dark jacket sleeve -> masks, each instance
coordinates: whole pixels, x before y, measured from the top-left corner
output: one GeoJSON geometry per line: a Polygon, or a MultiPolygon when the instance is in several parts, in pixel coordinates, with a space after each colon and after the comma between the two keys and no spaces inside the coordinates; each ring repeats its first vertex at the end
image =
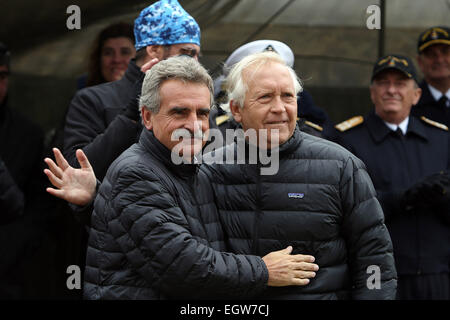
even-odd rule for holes
{"type": "Polygon", "coordinates": [[[91,164],[98,179],[103,180],[107,170],[111,163],[125,150],[137,141],[138,134],[141,128],[139,123],[133,121],[122,115],[118,115],[111,123],[107,124],[105,119],[104,112],[106,106],[101,105],[101,100],[96,96],[94,91],[88,88],[78,92],[73,99],[69,107],[64,130],[64,148],[63,153],[70,165],[79,168],[75,153],[77,149],[82,149],[85,153],[91,164]]]}
{"type": "Polygon", "coordinates": [[[344,213],[343,224],[343,230],[347,243],[352,280],[352,299],[395,299],[397,282],[391,238],[384,223],[383,211],[376,197],[375,189],[363,163],[359,159],[350,157],[345,165],[342,178],[342,182],[340,187],[344,213]],[[380,287],[376,287],[377,275],[373,268],[378,269],[380,273],[379,281],[380,287]]]}
{"type": "Polygon", "coordinates": [[[23,215],[25,202],[24,195],[20,189],[15,182],[10,173],[4,162],[0,158],[0,224],[5,224],[23,215]]]}
{"type": "Polygon", "coordinates": [[[252,297],[261,293],[266,287],[268,279],[268,271],[261,257],[249,255],[237,255],[213,250],[205,241],[196,237],[191,234],[186,217],[174,199],[154,173],[143,167],[135,166],[120,173],[113,188],[110,206],[112,214],[117,214],[108,225],[111,233],[134,268],[150,283],[166,295],[173,298],[182,297],[187,298],[252,297]],[[146,170],[145,176],[141,174],[146,170]],[[143,178],[136,179],[139,175],[143,178]]]}

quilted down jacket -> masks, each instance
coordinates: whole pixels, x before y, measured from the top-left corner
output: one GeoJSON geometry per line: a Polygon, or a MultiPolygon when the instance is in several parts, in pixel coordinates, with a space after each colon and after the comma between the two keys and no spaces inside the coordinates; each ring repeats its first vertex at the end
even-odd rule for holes
{"type": "Polygon", "coordinates": [[[268,271],[261,257],[248,255],[235,255],[225,252],[224,240],[211,187],[204,173],[198,171],[198,165],[176,165],[171,162],[170,151],[157,140],[151,131],[143,130],[139,141],[123,153],[110,167],[95,200],[88,245],[85,274],[84,297],[88,299],[132,299],[209,298],[252,297],[259,294],[267,287],[268,271]]]}
{"type": "MultiPolygon", "coordinates": [[[[282,249],[289,245],[294,246],[293,254],[312,254],[320,268],[315,277],[306,287],[267,288],[262,298],[274,299],[394,299],[396,291],[396,276],[391,239],[384,223],[383,212],[375,196],[375,190],[362,161],[343,148],[329,141],[301,132],[297,127],[292,137],[279,148],[279,171],[273,175],[261,175],[261,162],[253,164],[212,164],[202,167],[212,181],[223,227],[231,251],[242,254],[264,255],[271,251],[282,249]],[[380,285],[378,290],[377,279],[380,285]]],[[[245,158],[249,160],[248,147],[238,149],[239,143],[235,143],[206,156],[205,160],[225,158],[227,153],[236,155],[246,149],[245,158]]]]}

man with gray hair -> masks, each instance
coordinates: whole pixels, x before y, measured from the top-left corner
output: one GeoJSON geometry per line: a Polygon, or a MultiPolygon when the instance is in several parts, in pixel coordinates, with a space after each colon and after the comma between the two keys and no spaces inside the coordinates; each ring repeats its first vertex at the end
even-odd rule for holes
{"type": "Polygon", "coordinates": [[[75,95],[68,109],[64,131],[64,144],[63,153],[72,166],[79,167],[76,156],[76,149],[82,149],[88,157],[97,177],[101,181],[104,177],[109,166],[117,157],[137,140],[142,129],[138,107],[138,99],[141,89],[144,72],[157,62],[179,54],[189,55],[197,59],[200,52],[200,29],[194,18],[187,13],[176,0],[160,0],[142,10],[135,21],[134,26],[136,57],[130,61],[128,68],[124,76],[120,80],[83,89],[75,95]]]}
{"type": "MultiPolygon", "coordinates": [[[[317,268],[310,256],[290,255],[291,247],[267,254],[263,257],[227,253],[223,235],[211,187],[206,176],[193,161],[179,165],[173,164],[171,157],[176,145],[181,144],[176,153],[183,157],[200,153],[205,141],[197,138],[196,132],[205,133],[209,126],[208,118],[213,96],[213,82],[205,69],[194,59],[186,57],[172,57],[157,64],[146,74],[141,101],[141,114],[144,127],[138,142],[129,148],[112,163],[98,192],[92,216],[86,263],[84,297],[88,299],[140,299],[250,297],[258,296],[268,286],[295,286],[307,284],[317,268]],[[172,138],[180,130],[189,132],[192,136],[175,142],[172,138]]],[[[54,184],[61,184],[59,173],[55,170],[56,176],[50,175],[54,184]]],[[[62,170],[68,167],[66,162],[61,164],[62,170]]]]}
{"type": "Polygon", "coordinates": [[[246,135],[241,135],[234,143],[204,157],[205,163],[212,162],[204,167],[215,191],[219,214],[231,250],[236,253],[263,256],[272,250],[280,250],[288,244],[293,245],[293,252],[313,255],[320,269],[309,285],[301,287],[267,288],[262,297],[273,299],[394,299],[396,290],[396,276],[391,239],[385,225],[381,207],[375,196],[375,190],[363,163],[349,152],[336,144],[300,131],[296,124],[297,110],[296,94],[302,89],[295,73],[277,53],[264,52],[247,56],[234,66],[227,78],[231,110],[236,121],[241,124],[246,135]],[[275,174],[265,174],[268,165],[259,160],[252,165],[248,152],[256,147],[258,156],[263,148],[271,152],[271,159],[277,158],[279,169],[275,174]],[[247,159],[244,164],[237,162],[223,164],[213,163],[230,154],[247,159]]]}

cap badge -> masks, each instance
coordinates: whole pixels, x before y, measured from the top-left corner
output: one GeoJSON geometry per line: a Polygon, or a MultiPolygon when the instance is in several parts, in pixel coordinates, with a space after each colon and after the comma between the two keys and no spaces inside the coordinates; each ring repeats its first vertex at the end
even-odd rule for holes
{"type": "Polygon", "coordinates": [[[438,34],[437,34],[436,30],[433,30],[430,36],[432,40],[433,39],[437,39],[438,38],[438,34]]]}
{"type": "Polygon", "coordinates": [[[268,51],[278,53],[273,47],[272,45],[268,45],[264,50],[264,51],[268,51]]]}

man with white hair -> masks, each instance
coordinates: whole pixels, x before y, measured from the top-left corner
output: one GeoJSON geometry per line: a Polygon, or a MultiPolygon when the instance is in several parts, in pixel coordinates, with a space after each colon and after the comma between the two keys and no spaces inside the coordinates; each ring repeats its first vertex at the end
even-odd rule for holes
{"type": "Polygon", "coordinates": [[[296,124],[297,112],[297,93],[302,89],[295,73],[277,53],[265,52],[247,56],[234,66],[227,78],[231,110],[236,121],[241,124],[246,135],[237,138],[235,142],[205,157],[205,162],[220,162],[220,158],[234,153],[236,159],[245,159],[245,163],[227,160],[226,164],[211,163],[204,166],[214,188],[222,225],[228,238],[228,244],[233,252],[260,255],[283,248],[287,243],[293,243],[293,251],[313,255],[320,269],[307,287],[268,288],[263,294],[266,299],[395,299],[396,275],[390,237],[385,225],[382,209],[376,198],[375,190],[363,163],[349,152],[334,143],[301,132],[296,124]],[[273,159],[278,157],[279,171],[271,175],[264,174],[267,164],[262,163],[261,158],[255,163],[251,163],[251,150],[258,149],[258,156],[263,152],[270,151],[273,159]],[[369,278],[374,269],[378,270],[378,284],[371,283],[369,278]]]}
{"type": "MultiPolygon", "coordinates": [[[[237,48],[226,60],[223,67],[223,73],[214,81],[217,106],[212,109],[210,118],[213,122],[221,131],[224,137],[227,129],[235,129],[239,126],[232,116],[229,106],[225,80],[233,66],[245,57],[251,54],[268,51],[277,53],[285,61],[287,65],[293,68],[295,59],[294,53],[288,45],[280,41],[274,40],[257,40],[245,44],[237,48]]],[[[297,100],[298,107],[297,120],[302,131],[321,137],[325,137],[332,125],[325,111],[315,105],[311,95],[307,91],[303,90],[299,94],[297,100]]]]}

